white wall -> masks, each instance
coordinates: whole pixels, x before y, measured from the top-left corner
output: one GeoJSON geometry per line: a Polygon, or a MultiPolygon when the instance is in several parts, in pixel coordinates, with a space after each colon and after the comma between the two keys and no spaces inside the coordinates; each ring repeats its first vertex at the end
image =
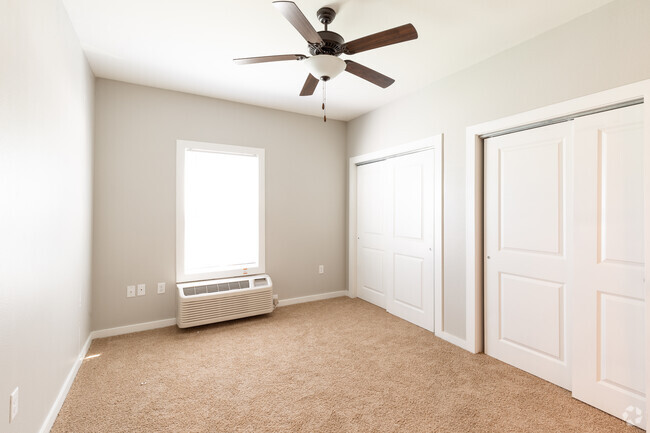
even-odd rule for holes
{"type": "MultiPolygon", "coordinates": [[[[448,332],[464,339],[465,334],[465,129],[469,126],[626,84],[650,78],[650,3],[646,0],[618,0],[582,17],[432,85],[422,91],[349,122],[347,136],[349,157],[404,143],[444,132],[444,328],[448,332]]],[[[476,29],[476,37],[480,39],[481,29],[476,29]]]]}
{"type": "Polygon", "coordinates": [[[342,290],[346,289],[345,263],[346,131],[345,123],[262,108],[176,92],[99,79],[96,84],[93,268],[93,329],[102,329],[175,317],[175,170],[176,140],[181,139],[266,148],[266,269],[274,281],[274,292],[284,299],[342,290]],[[147,285],[146,297],[126,298],[126,285],[143,283],[147,285]],[[156,282],[166,282],[168,290],[164,295],[157,295],[156,282]],[[318,275],[318,264],[325,265],[325,274],[318,275]]]}
{"type": "Polygon", "coordinates": [[[58,0],[0,0],[0,432],[38,432],[77,358],[89,334],[90,276],[91,269],[92,131],[93,77],[63,8],[58,0]],[[14,387],[20,387],[19,412],[15,422],[9,425],[9,396],[14,387]]]}

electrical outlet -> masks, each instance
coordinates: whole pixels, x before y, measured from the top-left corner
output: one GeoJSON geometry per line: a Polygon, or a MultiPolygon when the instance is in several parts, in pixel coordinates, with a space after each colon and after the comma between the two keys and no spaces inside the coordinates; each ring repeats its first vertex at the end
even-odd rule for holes
{"type": "Polygon", "coordinates": [[[144,284],[138,284],[137,287],[137,296],[144,296],[146,292],[145,293],[146,287],[146,285],[144,284]]]}
{"type": "Polygon", "coordinates": [[[128,285],[127,288],[127,297],[135,297],[136,295],[136,286],[134,285],[128,285]]]}
{"type": "Polygon", "coordinates": [[[10,414],[9,423],[13,422],[18,413],[19,405],[19,389],[18,387],[11,393],[10,398],[10,414]]]}
{"type": "Polygon", "coordinates": [[[157,286],[157,293],[160,294],[164,294],[166,289],[165,286],[165,282],[159,282],[157,286]]]}
{"type": "Polygon", "coordinates": [[[324,265],[319,265],[318,272],[320,274],[324,274],[324,265]]]}

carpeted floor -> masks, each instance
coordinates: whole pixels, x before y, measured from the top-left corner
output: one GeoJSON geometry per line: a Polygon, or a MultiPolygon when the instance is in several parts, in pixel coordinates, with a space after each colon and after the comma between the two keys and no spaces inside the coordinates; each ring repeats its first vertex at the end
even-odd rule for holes
{"type": "Polygon", "coordinates": [[[569,392],[482,354],[472,355],[372,305],[358,299],[338,298],[332,300],[282,307],[270,315],[184,330],[171,327],[94,341],[52,429],[53,433],[160,432],[463,432],[641,432],[621,421],[572,398],[569,392]]]}

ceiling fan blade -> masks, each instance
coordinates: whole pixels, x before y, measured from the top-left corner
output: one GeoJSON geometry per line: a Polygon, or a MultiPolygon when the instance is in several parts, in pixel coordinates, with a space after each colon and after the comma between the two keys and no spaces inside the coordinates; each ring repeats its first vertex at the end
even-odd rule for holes
{"type": "Polygon", "coordinates": [[[295,3],[290,1],[274,1],[273,4],[276,8],[298,31],[310,44],[323,44],[323,41],[321,37],[295,3]]]}
{"type": "Polygon", "coordinates": [[[257,57],[241,58],[233,59],[234,62],[239,65],[251,64],[260,63],[280,61],[295,60],[302,60],[307,58],[307,56],[299,54],[290,54],[286,55],[281,55],[263,56],[257,57]]]}
{"type": "Polygon", "coordinates": [[[353,61],[349,60],[345,60],[346,64],[346,71],[353,74],[374,84],[382,88],[386,88],[395,82],[395,80],[382,74],[378,72],[353,61]]]}
{"type": "Polygon", "coordinates": [[[315,78],[313,75],[309,74],[307,78],[301,91],[300,96],[308,96],[313,95],[314,92],[319,82],[319,79],[315,78]]]}
{"type": "Polygon", "coordinates": [[[417,39],[418,35],[415,27],[411,24],[407,24],[391,29],[387,30],[354,40],[345,44],[344,50],[345,54],[354,54],[365,51],[386,46],[411,40],[417,39]]]}

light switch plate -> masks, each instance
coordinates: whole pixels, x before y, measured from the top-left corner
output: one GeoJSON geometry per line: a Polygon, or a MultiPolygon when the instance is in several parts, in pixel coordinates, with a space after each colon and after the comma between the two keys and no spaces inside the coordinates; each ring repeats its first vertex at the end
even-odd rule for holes
{"type": "Polygon", "coordinates": [[[146,285],[144,284],[138,284],[137,287],[137,296],[144,296],[146,292],[145,293],[146,287],[146,285]]]}
{"type": "Polygon", "coordinates": [[[160,294],[164,294],[166,289],[165,284],[165,282],[159,282],[157,286],[157,293],[160,294]]]}
{"type": "Polygon", "coordinates": [[[128,285],[127,288],[127,297],[135,297],[136,295],[136,286],[134,285],[128,285]]]}

